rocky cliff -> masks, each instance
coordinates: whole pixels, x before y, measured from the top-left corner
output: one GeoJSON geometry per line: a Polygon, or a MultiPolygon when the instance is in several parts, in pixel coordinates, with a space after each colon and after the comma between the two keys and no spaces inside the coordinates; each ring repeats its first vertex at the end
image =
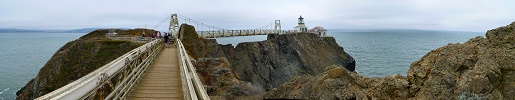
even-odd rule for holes
{"type": "Polygon", "coordinates": [[[349,71],[341,67],[335,66],[329,68],[317,76],[297,77],[292,80],[265,94],[265,98],[285,98],[308,99],[417,99],[492,99],[496,100],[501,99],[513,99],[515,92],[515,21],[509,25],[490,30],[486,34],[486,38],[480,37],[473,38],[463,44],[450,44],[427,53],[421,60],[412,63],[407,76],[389,76],[385,78],[368,78],[349,71]]]}
{"type": "Polygon", "coordinates": [[[227,59],[223,57],[219,58],[202,58],[198,60],[193,63],[204,86],[208,86],[206,88],[208,94],[211,98],[216,100],[219,99],[233,99],[231,100],[240,99],[258,99],[262,97],[256,94],[262,94],[264,91],[259,88],[252,86],[250,82],[241,81],[240,79],[232,67],[227,59]]]}
{"type": "Polygon", "coordinates": [[[204,39],[199,37],[195,30],[193,26],[185,24],[182,24],[180,29],[179,30],[179,34],[177,38],[181,39],[186,50],[188,54],[194,58],[194,59],[205,58],[212,58],[225,57],[225,55],[221,47],[217,42],[215,39],[204,39]]]}
{"type": "MultiPolygon", "coordinates": [[[[188,52],[193,58],[197,59],[195,68],[200,69],[196,72],[201,74],[211,96],[222,96],[230,94],[253,95],[259,94],[276,87],[298,75],[316,75],[322,72],[330,65],[339,65],[353,71],[355,66],[355,61],[351,56],[344,52],[343,48],[336,44],[335,38],[329,37],[319,37],[318,35],[305,33],[297,34],[268,35],[268,40],[256,42],[249,42],[241,43],[234,47],[231,44],[227,45],[220,45],[213,39],[207,39],[199,38],[195,31],[193,26],[182,24],[180,31],[179,36],[188,52]],[[222,66],[218,64],[222,62],[224,67],[212,67],[216,69],[205,68],[205,66],[222,66]],[[237,90],[241,92],[229,92],[224,90],[237,90]],[[214,60],[219,63],[210,63],[214,60]],[[227,73],[220,76],[219,73],[227,73]],[[205,74],[207,73],[216,73],[214,74],[205,74]],[[220,84],[224,84],[221,86],[216,86],[220,84]],[[226,87],[234,87],[231,89],[226,87]],[[220,81],[222,79],[226,81],[220,81]]],[[[232,99],[225,96],[224,99],[232,99]]]]}
{"type": "Polygon", "coordinates": [[[450,44],[432,51],[427,54],[420,60],[413,63],[412,64],[408,73],[408,81],[412,84],[413,90],[417,91],[414,98],[447,98],[451,97],[455,98],[470,98],[468,97],[481,98],[498,99],[502,98],[506,99],[515,98],[515,77],[515,22],[508,25],[487,31],[486,38],[480,37],[473,38],[463,44],[450,44]]]}
{"type": "MultiPolygon", "coordinates": [[[[109,30],[97,30],[83,36],[76,40],[69,42],[59,49],[52,57],[40,70],[38,74],[35,78],[31,80],[20,90],[16,94],[18,95],[16,99],[23,100],[31,100],[57,89],[65,85],[74,81],[104,65],[124,54],[129,51],[143,44],[144,43],[136,43],[128,41],[123,41],[111,40],[105,37],[105,33],[109,33],[109,30]]],[[[122,35],[127,35],[139,32],[142,30],[117,30],[116,32],[122,35]]],[[[146,30],[148,33],[153,32],[153,30],[146,30]]]]}
{"type": "MultiPolygon", "coordinates": [[[[234,50],[233,55],[226,54],[235,70],[240,76],[242,80],[250,82],[257,87],[261,87],[266,90],[277,87],[281,84],[288,81],[295,76],[306,75],[316,75],[322,72],[328,66],[335,65],[339,65],[343,66],[349,70],[354,71],[355,61],[351,56],[344,52],[343,48],[336,44],[334,38],[330,37],[319,37],[317,34],[301,33],[299,34],[287,34],[279,35],[273,34],[268,36],[267,40],[258,42],[247,42],[238,44],[234,50]]],[[[224,52],[231,52],[230,48],[224,52]]]]}
{"type": "Polygon", "coordinates": [[[322,73],[316,76],[297,76],[291,80],[272,90],[267,92],[264,96],[264,98],[273,99],[285,98],[288,99],[300,99],[323,100],[327,100],[342,99],[346,100],[381,99],[407,99],[413,96],[410,90],[410,86],[406,78],[400,75],[393,76],[389,76],[385,78],[370,78],[359,75],[357,73],[349,71],[340,66],[334,65],[329,67],[322,73]]]}

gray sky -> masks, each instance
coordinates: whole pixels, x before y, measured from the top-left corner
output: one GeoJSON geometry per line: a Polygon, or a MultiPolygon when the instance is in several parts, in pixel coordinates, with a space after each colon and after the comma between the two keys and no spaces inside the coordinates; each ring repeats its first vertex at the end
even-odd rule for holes
{"type": "MultiPolygon", "coordinates": [[[[293,29],[300,14],[304,16],[307,27],[322,26],[329,29],[414,29],[437,30],[472,31],[481,32],[509,24],[515,20],[515,0],[265,0],[175,0],[0,0],[0,28],[45,29],[68,29],[93,27],[98,28],[109,28],[116,27],[127,28],[146,27],[152,27],[171,14],[176,13],[207,24],[228,29],[250,29],[262,27],[270,24],[277,19],[282,21],[283,29],[293,29]]],[[[166,31],[169,20],[157,29],[166,31]]],[[[184,23],[184,19],[179,22],[184,23]]]]}

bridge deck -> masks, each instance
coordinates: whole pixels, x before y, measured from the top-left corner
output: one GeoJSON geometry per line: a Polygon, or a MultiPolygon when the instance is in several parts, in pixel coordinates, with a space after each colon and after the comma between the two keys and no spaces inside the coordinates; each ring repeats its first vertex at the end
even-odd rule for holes
{"type": "Polygon", "coordinates": [[[177,50],[175,46],[171,46],[170,48],[166,48],[160,53],[151,66],[148,68],[146,73],[139,82],[138,86],[135,87],[127,97],[129,99],[146,99],[157,100],[161,99],[172,100],[183,99],[182,85],[181,80],[181,76],[179,66],[177,50]]]}

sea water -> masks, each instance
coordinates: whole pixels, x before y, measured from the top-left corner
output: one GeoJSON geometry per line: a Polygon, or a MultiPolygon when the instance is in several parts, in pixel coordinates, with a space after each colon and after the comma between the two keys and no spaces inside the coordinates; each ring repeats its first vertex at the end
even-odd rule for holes
{"type": "Polygon", "coordinates": [[[27,83],[30,79],[35,78],[40,69],[51,57],[58,49],[68,42],[77,39],[86,33],[0,33],[0,100],[12,100],[16,97],[15,93],[27,83]]]}
{"type": "MultiPolygon", "coordinates": [[[[427,53],[442,46],[452,43],[464,43],[469,39],[478,36],[484,36],[484,32],[467,32],[445,31],[409,30],[354,30],[343,29],[339,30],[329,30],[328,35],[334,37],[339,45],[356,60],[356,71],[361,75],[372,77],[382,77],[399,74],[406,75],[411,63],[418,60],[427,53]]],[[[68,42],[77,39],[86,33],[0,33],[0,100],[5,99],[10,100],[16,97],[15,92],[25,85],[28,81],[36,76],[40,69],[51,57],[58,49],[68,42]]],[[[249,42],[266,40],[267,35],[259,35],[257,36],[233,37],[217,38],[218,43],[223,44],[233,44],[234,47],[241,42],[249,42]]]]}
{"type": "MultiPolygon", "coordinates": [[[[484,32],[471,32],[449,31],[414,30],[400,29],[335,29],[331,30],[328,30],[328,36],[334,37],[337,43],[344,48],[345,52],[351,55],[356,60],[356,73],[369,77],[384,77],[390,75],[395,75],[400,74],[406,76],[410,65],[412,62],[420,60],[423,56],[432,50],[439,48],[450,43],[463,43],[472,38],[479,36],[484,36],[484,32]]],[[[217,38],[218,43],[223,44],[233,44],[234,47],[240,42],[246,42],[266,40],[266,35],[260,35],[262,36],[244,37],[231,37],[217,38]]]]}
{"type": "Polygon", "coordinates": [[[446,45],[450,43],[463,43],[472,38],[479,36],[484,36],[484,32],[469,32],[447,31],[410,30],[395,30],[392,29],[388,30],[329,30],[328,35],[333,36],[336,40],[338,44],[344,48],[344,50],[354,58],[356,62],[356,71],[358,74],[370,77],[382,77],[399,74],[406,76],[411,63],[419,60],[430,51],[446,45]]]}

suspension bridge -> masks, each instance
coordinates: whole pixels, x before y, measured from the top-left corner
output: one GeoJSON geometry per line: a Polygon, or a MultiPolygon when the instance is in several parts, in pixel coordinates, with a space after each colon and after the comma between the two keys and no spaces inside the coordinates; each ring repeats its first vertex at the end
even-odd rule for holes
{"type": "Polygon", "coordinates": [[[183,20],[188,23],[195,26],[196,27],[201,29],[200,31],[196,31],[199,36],[199,37],[206,38],[226,37],[241,36],[261,35],[274,34],[290,34],[294,32],[292,31],[281,30],[281,21],[279,20],[274,20],[273,25],[269,24],[265,26],[251,29],[245,29],[241,30],[229,29],[218,27],[200,22],[184,16],[176,14],[173,14],[169,17],[165,18],[165,19],[155,26],[152,28],[156,28],[158,27],[168,19],[170,19],[170,22],[169,33],[177,33],[177,32],[179,28],[179,19],[183,20]],[[206,26],[207,30],[202,29],[206,26]]]}
{"type": "MultiPolygon", "coordinates": [[[[105,99],[109,100],[116,99],[164,99],[168,100],[173,99],[200,100],[210,100],[207,94],[203,84],[198,77],[189,57],[180,39],[176,39],[176,45],[169,48],[165,48],[161,39],[156,39],[130,51],[107,64],[84,76],[54,91],[37,98],[37,100],[58,99],[68,100],[85,99],[105,99]]],[[[280,20],[275,20],[273,28],[268,29],[262,28],[258,28],[251,30],[233,30],[216,27],[199,22],[177,14],[170,14],[172,15],[153,27],[155,29],[168,20],[170,20],[168,31],[175,36],[179,35],[179,18],[194,24],[200,25],[199,27],[208,27],[213,29],[207,30],[203,30],[197,31],[199,37],[206,38],[226,37],[237,36],[263,35],[270,34],[290,34],[291,32],[281,30],[281,25],[280,20]]]]}

